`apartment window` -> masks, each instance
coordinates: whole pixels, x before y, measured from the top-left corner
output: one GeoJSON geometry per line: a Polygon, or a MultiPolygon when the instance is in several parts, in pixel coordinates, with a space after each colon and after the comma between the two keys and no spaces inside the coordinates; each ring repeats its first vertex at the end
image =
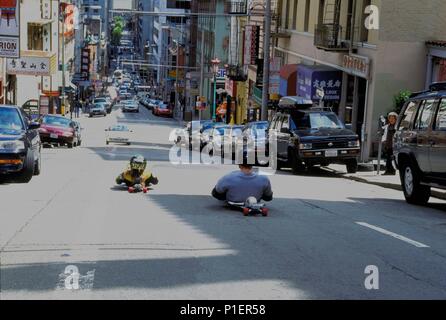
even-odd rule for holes
{"type": "Polygon", "coordinates": [[[43,51],[43,26],[39,25],[28,24],[28,50],[36,50],[43,51]]]}
{"type": "Polygon", "coordinates": [[[304,32],[309,32],[309,28],[310,12],[311,0],[306,0],[305,9],[304,26],[304,32]]]}

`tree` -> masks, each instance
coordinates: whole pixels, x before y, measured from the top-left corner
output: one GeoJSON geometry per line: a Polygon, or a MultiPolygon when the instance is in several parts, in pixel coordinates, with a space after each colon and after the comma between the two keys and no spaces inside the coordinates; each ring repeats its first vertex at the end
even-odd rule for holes
{"type": "Polygon", "coordinates": [[[409,99],[412,93],[410,92],[412,91],[405,90],[401,90],[398,94],[394,96],[394,102],[395,112],[400,113],[404,105],[409,99]]]}
{"type": "Polygon", "coordinates": [[[119,16],[118,16],[114,18],[114,22],[112,32],[112,44],[116,46],[119,45],[121,40],[123,31],[124,29],[125,23],[123,18],[119,16]]]}

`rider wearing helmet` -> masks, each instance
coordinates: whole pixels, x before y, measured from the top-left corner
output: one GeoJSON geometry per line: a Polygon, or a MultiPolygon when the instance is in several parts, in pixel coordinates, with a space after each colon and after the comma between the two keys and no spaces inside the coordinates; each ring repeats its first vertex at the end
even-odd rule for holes
{"type": "Polygon", "coordinates": [[[120,175],[116,179],[116,183],[119,185],[125,183],[129,187],[139,184],[143,186],[143,187],[147,187],[151,185],[151,184],[156,185],[158,184],[158,180],[150,171],[146,170],[147,166],[147,160],[141,155],[134,155],[130,160],[129,166],[128,166],[127,170],[120,175]]]}

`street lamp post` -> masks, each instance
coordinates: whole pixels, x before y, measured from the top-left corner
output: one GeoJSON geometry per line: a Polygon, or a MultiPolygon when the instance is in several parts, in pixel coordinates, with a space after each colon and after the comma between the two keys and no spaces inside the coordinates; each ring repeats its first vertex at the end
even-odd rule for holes
{"type": "Polygon", "coordinates": [[[215,121],[216,119],[216,103],[217,93],[217,77],[219,69],[219,66],[221,62],[218,58],[216,58],[212,60],[211,61],[213,67],[214,83],[214,91],[213,89],[214,95],[213,103],[212,116],[212,120],[215,121]]]}

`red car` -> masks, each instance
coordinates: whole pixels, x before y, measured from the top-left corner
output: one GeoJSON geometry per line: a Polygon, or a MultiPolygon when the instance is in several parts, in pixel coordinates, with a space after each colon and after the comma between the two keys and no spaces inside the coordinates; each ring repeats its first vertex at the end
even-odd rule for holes
{"type": "Polygon", "coordinates": [[[79,145],[79,139],[76,133],[75,127],[75,123],[73,121],[62,116],[54,115],[45,115],[41,120],[41,124],[39,130],[40,138],[43,144],[48,144],[67,145],[69,149],[79,145]]]}
{"type": "Polygon", "coordinates": [[[173,112],[172,111],[167,104],[161,104],[157,106],[153,109],[153,114],[159,116],[171,117],[173,116],[173,112]]]}

